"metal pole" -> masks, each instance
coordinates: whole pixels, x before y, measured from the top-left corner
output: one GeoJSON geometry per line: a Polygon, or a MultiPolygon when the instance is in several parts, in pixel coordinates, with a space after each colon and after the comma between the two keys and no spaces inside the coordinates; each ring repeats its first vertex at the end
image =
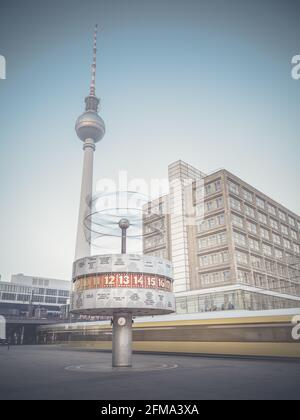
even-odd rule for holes
{"type": "Polygon", "coordinates": [[[126,254],[126,228],[122,228],[122,237],[121,252],[122,254],[126,254]]]}

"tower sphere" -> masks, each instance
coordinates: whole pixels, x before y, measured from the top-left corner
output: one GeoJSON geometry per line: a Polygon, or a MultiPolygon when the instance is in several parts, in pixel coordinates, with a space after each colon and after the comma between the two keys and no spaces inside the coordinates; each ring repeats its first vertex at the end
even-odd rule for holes
{"type": "Polygon", "coordinates": [[[119,222],[119,227],[122,229],[128,229],[130,225],[130,223],[128,219],[124,218],[122,218],[119,222]]]}
{"type": "Polygon", "coordinates": [[[100,116],[96,112],[92,110],[88,110],[79,116],[76,122],[75,127],[76,132],[78,136],[83,142],[88,139],[92,139],[96,142],[100,141],[103,137],[105,133],[105,126],[104,122],[100,116]]]}

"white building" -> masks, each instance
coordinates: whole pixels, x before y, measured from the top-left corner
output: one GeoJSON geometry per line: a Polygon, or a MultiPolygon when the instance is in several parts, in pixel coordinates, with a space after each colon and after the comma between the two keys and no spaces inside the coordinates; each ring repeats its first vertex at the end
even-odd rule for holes
{"type": "Polygon", "coordinates": [[[11,276],[11,281],[9,282],[0,281],[0,314],[5,315],[12,315],[21,316],[28,315],[33,316],[37,309],[46,316],[59,314],[61,307],[67,304],[70,294],[71,282],[64,280],[39,277],[33,276],[29,276],[22,274],[16,274],[11,276]]]}

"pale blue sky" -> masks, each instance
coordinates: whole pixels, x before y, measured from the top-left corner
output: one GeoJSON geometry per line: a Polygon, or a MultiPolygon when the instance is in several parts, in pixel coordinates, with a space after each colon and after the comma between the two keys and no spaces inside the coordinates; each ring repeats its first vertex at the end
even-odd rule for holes
{"type": "Polygon", "coordinates": [[[168,163],[181,158],[207,173],[223,166],[295,212],[300,213],[299,187],[299,134],[300,82],[291,78],[291,57],[300,53],[300,9],[297,1],[178,0],[126,1],[77,0],[27,1],[2,0],[0,19],[0,53],[7,58],[7,80],[0,80],[0,168],[1,190],[0,226],[1,236],[0,271],[4,279],[9,279],[11,273],[23,272],[29,274],[69,279],[74,252],[82,161],[82,146],[74,131],[75,120],[82,111],[89,84],[92,28],[96,21],[101,27],[98,55],[97,92],[102,102],[101,114],[106,124],[107,132],[95,154],[95,181],[102,177],[115,177],[119,169],[127,170],[130,177],[166,177],[168,163]]]}

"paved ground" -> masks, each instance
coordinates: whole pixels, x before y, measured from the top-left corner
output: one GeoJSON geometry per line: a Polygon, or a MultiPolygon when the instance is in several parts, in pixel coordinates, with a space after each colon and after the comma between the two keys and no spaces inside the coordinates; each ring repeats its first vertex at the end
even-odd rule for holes
{"type": "Polygon", "coordinates": [[[114,371],[110,370],[111,354],[82,350],[78,351],[63,349],[57,346],[16,346],[8,350],[0,346],[0,399],[136,399],[239,399],[300,399],[300,362],[295,362],[198,357],[134,354],[135,370],[114,371]]]}

